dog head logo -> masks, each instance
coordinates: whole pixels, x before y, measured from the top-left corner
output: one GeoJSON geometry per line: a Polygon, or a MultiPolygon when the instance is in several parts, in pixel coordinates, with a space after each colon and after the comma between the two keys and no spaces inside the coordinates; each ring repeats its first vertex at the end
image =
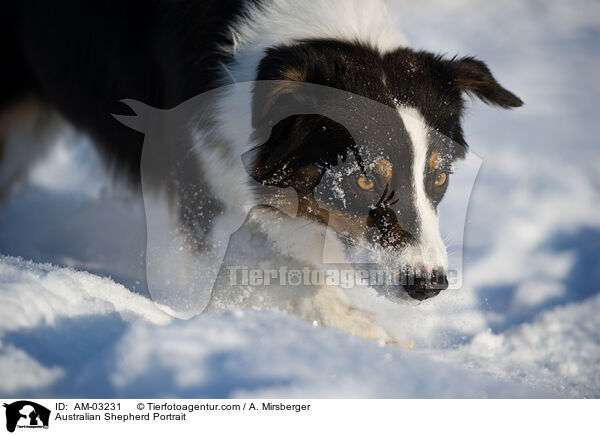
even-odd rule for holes
{"type": "Polygon", "coordinates": [[[16,428],[48,428],[50,415],[51,411],[45,407],[34,402],[22,400],[8,404],[4,404],[6,416],[6,427],[9,432],[14,432],[16,428]]]}

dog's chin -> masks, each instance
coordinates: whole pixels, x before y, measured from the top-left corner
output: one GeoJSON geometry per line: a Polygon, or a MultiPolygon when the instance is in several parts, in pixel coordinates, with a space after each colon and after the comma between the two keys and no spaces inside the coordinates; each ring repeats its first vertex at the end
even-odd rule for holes
{"type": "Polygon", "coordinates": [[[442,290],[406,290],[406,292],[409,296],[410,298],[415,299],[419,301],[421,301],[432,298],[438,295],[441,291],[442,290]]]}
{"type": "Polygon", "coordinates": [[[426,291],[416,290],[410,291],[400,285],[373,285],[372,287],[376,290],[378,294],[394,302],[405,304],[407,303],[412,304],[431,299],[438,295],[442,290],[436,290],[426,291]]]}

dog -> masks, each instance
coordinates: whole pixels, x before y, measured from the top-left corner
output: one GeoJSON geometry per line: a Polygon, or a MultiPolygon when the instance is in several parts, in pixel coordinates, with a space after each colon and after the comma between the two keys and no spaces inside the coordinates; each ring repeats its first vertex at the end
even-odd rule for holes
{"type": "MultiPolygon", "coordinates": [[[[273,83],[266,90],[246,85],[218,93],[213,115],[202,124],[189,125],[189,139],[193,146],[192,171],[203,186],[203,195],[214,205],[199,213],[179,213],[181,226],[194,229],[195,251],[205,250],[229,204],[238,204],[246,212],[257,204],[266,204],[290,216],[327,225],[346,247],[370,246],[392,259],[399,275],[410,277],[396,289],[417,300],[429,299],[448,287],[446,248],[440,234],[437,208],[449,184],[453,164],[468,151],[461,124],[466,94],[501,108],[520,107],[523,101],[499,84],[485,63],[472,57],[448,57],[412,49],[384,3],[378,0],[205,0],[130,0],[125,2],[60,0],[52,2],[25,0],[1,2],[0,45],[4,57],[0,74],[0,108],[4,122],[0,122],[0,147],[5,155],[19,155],[19,175],[27,171],[27,162],[33,160],[24,144],[11,141],[16,122],[11,114],[27,100],[51,109],[94,140],[109,166],[135,184],[141,179],[142,135],[117,121],[113,115],[132,116],[122,99],[136,100],[159,109],[170,109],[193,97],[240,82],[273,83]],[[318,86],[372,101],[387,109],[375,122],[362,112],[348,121],[375,130],[375,140],[357,137],[358,132],[325,113],[290,113],[281,120],[282,106],[304,105],[302,85],[318,86]]],[[[198,210],[185,204],[180,209],[198,210]]]]}

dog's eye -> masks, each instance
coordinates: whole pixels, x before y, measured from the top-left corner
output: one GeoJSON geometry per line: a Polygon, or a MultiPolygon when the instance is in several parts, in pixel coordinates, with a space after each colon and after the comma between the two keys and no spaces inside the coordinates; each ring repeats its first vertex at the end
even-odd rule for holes
{"type": "Polygon", "coordinates": [[[440,172],[436,174],[436,177],[434,181],[435,186],[440,187],[444,185],[446,183],[447,179],[447,173],[445,172],[440,172]]]}
{"type": "Polygon", "coordinates": [[[357,179],[357,183],[360,188],[367,191],[373,189],[375,185],[375,183],[373,180],[363,176],[362,176],[357,179]]]}

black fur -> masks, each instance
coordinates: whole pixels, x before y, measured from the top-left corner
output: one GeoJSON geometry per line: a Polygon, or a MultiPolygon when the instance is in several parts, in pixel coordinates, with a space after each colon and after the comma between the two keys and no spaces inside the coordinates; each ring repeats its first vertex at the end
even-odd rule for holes
{"type": "Polygon", "coordinates": [[[27,95],[33,94],[57,109],[76,126],[93,137],[110,162],[127,171],[133,180],[139,179],[139,164],[143,136],[113,119],[112,113],[131,114],[119,101],[126,98],[141,101],[156,108],[169,108],[216,86],[221,62],[228,62],[231,58],[218,47],[231,42],[224,29],[239,15],[246,0],[197,1],[193,0],[52,0],[3,0],[0,4],[0,31],[3,65],[0,69],[0,109],[27,95]]]}

